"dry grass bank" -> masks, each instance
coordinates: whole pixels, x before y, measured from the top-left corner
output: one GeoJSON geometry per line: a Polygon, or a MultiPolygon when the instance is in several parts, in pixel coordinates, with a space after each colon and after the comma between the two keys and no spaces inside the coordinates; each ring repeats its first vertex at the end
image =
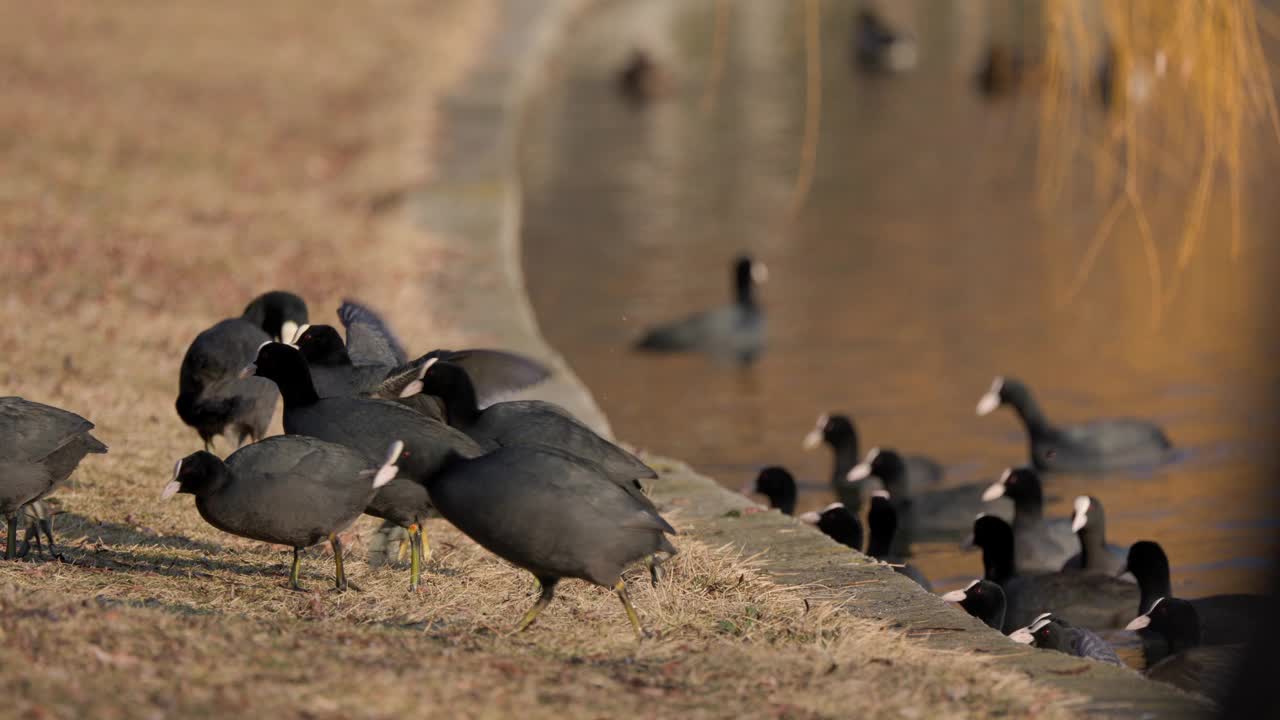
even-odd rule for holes
{"type": "Polygon", "coordinates": [[[424,345],[437,328],[423,308],[421,278],[446,266],[450,250],[381,208],[385,197],[430,175],[424,139],[433,139],[432,101],[457,78],[493,20],[493,4],[468,0],[339,2],[103,3],[3,1],[0,34],[0,167],[0,343],[0,390],[72,409],[92,419],[112,453],[90,458],[56,499],[65,512],[55,523],[71,563],[0,563],[0,643],[7,649],[0,690],[15,711],[55,717],[344,716],[638,716],[925,717],[1064,714],[1055,701],[1014,675],[992,673],[981,659],[927,653],[900,637],[766,581],[738,557],[687,541],[660,589],[634,581],[636,605],[657,638],[637,645],[612,594],[571,581],[529,634],[504,633],[532,599],[532,580],[488,555],[440,522],[430,528],[436,552],[423,593],[410,598],[404,570],[367,568],[358,525],[348,570],[360,592],[328,592],[329,558],[313,550],[304,572],[311,593],[285,590],[286,554],[220,534],[200,521],[188,496],[162,504],[156,499],[173,461],[199,446],[172,410],[179,359],[193,335],[270,286],[301,290],[321,319],[348,293],[388,309],[405,336],[424,345]]]}

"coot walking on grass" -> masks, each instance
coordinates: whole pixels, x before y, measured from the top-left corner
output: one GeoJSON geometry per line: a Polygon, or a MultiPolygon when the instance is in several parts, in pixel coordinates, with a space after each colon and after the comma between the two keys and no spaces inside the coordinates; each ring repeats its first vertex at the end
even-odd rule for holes
{"type": "MultiPolygon", "coordinates": [[[[17,553],[17,531],[20,513],[23,507],[48,495],[69,477],[87,454],[107,453],[107,447],[90,434],[95,424],[74,413],[14,396],[0,397],[0,515],[6,520],[8,531],[5,559],[13,559],[17,553]]],[[[54,551],[52,538],[49,534],[50,552],[54,551]]]]}
{"type": "Polygon", "coordinates": [[[454,456],[428,482],[429,493],[441,515],[482,546],[502,558],[533,573],[541,585],[541,596],[517,625],[517,632],[529,626],[552,599],[557,583],[564,577],[577,578],[615,590],[638,636],[644,634],[620,576],[626,566],[659,553],[674,554],[678,551],[664,535],[676,533],[634,485],[609,481],[600,465],[552,447],[512,447],[501,448],[473,460],[454,456]]]}
{"type": "Polygon", "coordinates": [[[1118,666],[1124,665],[1110,645],[1095,633],[1086,629],[1075,627],[1050,613],[1044,613],[1038,617],[1028,626],[1015,631],[1009,637],[1017,643],[1032,645],[1037,648],[1052,650],[1075,656],[1118,666]]]}
{"type": "Polygon", "coordinates": [[[421,563],[429,553],[422,527],[433,506],[425,484],[451,454],[473,457],[482,454],[482,449],[464,434],[397,403],[383,400],[348,397],[320,398],[316,392],[305,360],[298,349],[281,343],[267,343],[259,350],[255,364],[246,368],[245,373],[255,373],[276,383],[284,400],[284,425],[286,433],[307,435],[353,448],[372,458],[381,457],[391,439],[401,439],[405,446],[397,477],[377,492],[364,512],[408,529],[411,545],[411,590],[417,590],[421,563]]]}
{"type": "Polygon", "coordinates": [[[1031,461],[1037,470],[1080,471],[1095,471],[1127,466],[1159,463],[1167,458],[1172,445],[1162,430],[1150,421],[1131,419],[1109,419],[1062,427],[1055,426],[1047,419],[1025,385],[1014,378],[997,377],[977,405],[977,415],[984,416],[1004,405],[1010,405],[1019,416],[1029,437],[1031,461]]]}
{"type": "Polygon", "coordinates": [[[742,365],[752,364],[764,348],[766,327],[764,313],[755,296],[755,287],[767,279],[766,265],[741,255],[735,262],[733,268],[734,302],[729,305],[698,313],[679,321],[649,329],[635,344],[634,349],[655,352],[705,352],[716,358],[734,361],[742,365]]]}
{"type": "Polygon", "coordinates": [[[335,560],[335,586],[340,592],[347,588],[339,534],[356,521],[379,490],[397,475],[396,463],[404,446],[399,440],[391,443],[380,466],[358,450],[303,435],[275,436],[237,450],[225,462],[206,451],[196,452],[178,461],[172,478],[160,494],[164,500],[179,492],[194,494],[199,514],[214,527],[235,535],[294,548],[289,587],[299,591],[300,554],[303,549],[327,540],[332,544],[335,560]]]}
{"type": "Polygon", "coordinates": [[[223,320],[199,334],[186,351],[180,370],[179,394],[174,406],[181,419],[198,432],[207,451],[212,448],[213,438],[225,435],[239,446],[247,439],[260,439],[266,434],[279,394],[265,379],[239,377],[240,370],[253,360],[261,343],[274,339],[292,343],[298,327],[307,322],[307,309],[304,301],[296,295],[282,291],[272,291],[255,298],[240,317],[223,320]]]}

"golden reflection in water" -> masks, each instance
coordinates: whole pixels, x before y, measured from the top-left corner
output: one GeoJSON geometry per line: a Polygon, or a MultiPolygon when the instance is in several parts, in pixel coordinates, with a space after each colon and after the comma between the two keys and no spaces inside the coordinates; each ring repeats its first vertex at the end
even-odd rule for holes
{"type": "MultiPolygon", "coordinates": [[[[864,449],[876,444],[929,454],[948,465],[948,483],[978,482],[1025,458],[1025,440],[1011,412],[976,419],[973,405],[996,373],[1027,380],[1051,416],[1063,422],[1131,414],[1160,421],[1186,455],[1178,463],[1153,471],[1047,480],[1051,514],[1066,515],[1075,494],[1092,493],[1106,505],[1111,541],[1159,540],[1172,558],[1176,591],[1189,595],[1257,589],[1275,523],[1269,512],[1278,487],[1270,466],[1280,369],[1272,333],[1274,238],[1280,227],[1264,181],[1252,189],[1242,261],[1229,260],[1225,201],[1210,207],[1208,239],[1219,238],[1186,272],[1158,327],[1152,324],[1150,281],[1132,215],[1121,218],[1080,293],[1068,307],[1060,304],[1106,207],[1083,172],[1062,203],[1043,213],[1034,206],[1035,103],[1014,99],[992,104],[974,94],[970,77],[993,24],[943,3],[903,4],[893,19],[913,25],[925,50],[914,74],[871,78],[851,70],[847,37],[851,8],[824,3],[824,108],[815,183],[795,226],[784,224],[803,124],[802,31],[797,3],[735,3],[717,100],[708,113],[700,101],[711,50],[712,0],[606,4],[572,32],[560,82],[549,87],[525,137],[526,206],[525,263],[529,287],[544,330],[596,394],[621,438],[691,462],[736,490],[764,464],[786,464],[804,483],[801,511],[828,503],[829,455],[803,452],[799,443],[820,411],[849,411],[858,423],[864,449]],[[627,347],[645,326],[728,301],[729,258],[745,248],[770,264],[770,282],[763,290],[771,331],[769,352],[745,374],[698,357],[636,355],[627,347]],[[675,79],[673,95],[639,109],[615,98],[610,78],[637,40],[656,42],[658,59],[675,79]]],[[[917,562],[943,591],[979,573],[980,561],[945,544],[917,546],[917,562]]],[[[1183,209],[1154,183],[1147,207],[1169,271],[1183,209]]],[[[1258,158],[1274,169],[1273,153],[1258,158]]]]}

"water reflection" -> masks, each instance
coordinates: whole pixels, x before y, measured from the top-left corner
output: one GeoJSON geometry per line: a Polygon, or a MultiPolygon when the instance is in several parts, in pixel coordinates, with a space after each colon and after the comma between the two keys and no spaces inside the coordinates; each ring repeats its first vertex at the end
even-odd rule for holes
{"type": "MultiPolygon", "coordinates": [[[[1244,261],[1227,258],[1229,220],[1224,201],[1210,208],[1209,248],[1188,269],[1160,327],[1153,328],[1147,267],[1131,217],[1121,220],[1080,295],[1064,308],[1060,303],[1104,210],[1086,176],[1052,212],[1034,207],[1035,112],[1027,100],[990,103],[973,92],[972,73],[998,23],[977,3],[893,3],[892,21],[914,29],[923,47],[920,66],[907,76],[869,77],[851,71],[847,41],[849,8],[830,3],[824,26],[824,108],[816,179],[802,214],[790,225],[786,213],[803,127],[803,35],[798,3],[735,3],[725,68],[712,105],[702,103],[712,46],[713,2],[682,1],[608,4],[572,32],[560,82],[550,86],[526,133],[525,261],[529,287],[544,330],[596,393],[620,437],[691,462],[736,490],[764,464],[784,464],[803,482],[800,511],[826,504],[829,456],[801,451],[800,442],[820,411],[848,411],[859,425],[865,447],[878,444],[925,452],[947,463],[950,484],[987,478],[1025,459],[1025,440],[1010,412],[975,419],[972,405],[997,373],[1016,374],[1032,386],[1051,418],[1066,422],[1100,416],[1137,415],[1160,422],[1183,451],[1178,462],[1153,471],[1054,477],[1046,483],[1054,515],[1068,515],[1073,496],[1092,492],[1106,504],[1112,542],[1158,539],[1171,556],[1176,591],[1190,595],[1259,589],[1258,559],[1267,555],[1275,519],[1264,512],[1274,491],[1268,453],[1276,425],[1277,351],[1265,321],[1273,302],[1266,269],[1274,259],[1264,243],[1280,229],[1271,203],[1250,204],[1244,261]],[[728,262],[743,249],[770,263],[771,277],[762,299],[770,315],[771,348],[746,376],[700,358],[632,354],[628,344],[648,325],[729,300],[728,262]],[[611,73],[638,43],[650,47],[674,78],[673,95],[638,110],[614,96],[611,73]]],[[[981,562],[946,545],[918,546],[916,562],[944,591],[978,574],[981,562]]],[[[1176,246],[1180,198],[1155,195],[1148,200],[1166,254],[1176,246]]]]}

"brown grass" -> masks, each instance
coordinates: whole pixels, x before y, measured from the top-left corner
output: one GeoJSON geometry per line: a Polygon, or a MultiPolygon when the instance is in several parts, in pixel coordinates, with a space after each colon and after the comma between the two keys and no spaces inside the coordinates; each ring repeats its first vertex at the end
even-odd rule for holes
{"type": "Polygon", "coordinates": [[[613,595],[572,581],[527,634],[505,632],[533,598],[533,579],[495,559],[440,522],[429,527],[436,552],[422,593],[409,596],[405,570],[364,565],[368,519],[355,528],[347,572],[361,591],[330,593],[331,559],[315,549],[305,564],[306,594],[285,590],[288,553],[221,534],[201,521],[187,496],[163,504],[156,499],[173,461],[199,446],[172,410],[181,355],[193,335],[270,286],[302,290],[320,318],[346,293],[401,312],[391,318],[416,347],[450,328],[446,309],[425,314],[423,277],[443,271],[456,252],[405,221],[385,200],[431,175],[426,152],[436,133],[432,105],[456,79],[492,21],[492,4],[470,0],[372,0],[359,6],[339,2],[101,3],[5,1],[0,26],[0,161],[6,172],[0,188],[0,340],[6,348],[0,378],[5,391],[68,408],[91,418],[111,454],[91,457],[55,499],[65,512],[54,521],[70,563],[0,563],[0,642],[6,650],[0,688],[14,713],[56,717],[341,716],[775,716],[779,717],[1065,715],[1058,698],[975,658],[928,653],[901,636],[771,583],[732,553],[686,541],[659,589],[632,577],[634,601],[656,639],[637,644],[613,595]]]}

